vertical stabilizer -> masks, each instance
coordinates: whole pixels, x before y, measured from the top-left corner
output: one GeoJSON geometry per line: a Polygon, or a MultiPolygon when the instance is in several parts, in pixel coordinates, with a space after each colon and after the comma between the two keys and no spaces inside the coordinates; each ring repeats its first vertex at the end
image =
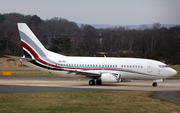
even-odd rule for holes
{"type": "Polygon", "coordinates": [[[45,48],[34,34],[30,29],[25,23],[20,23],[16,24],[18,25],[19,32],[21,40],[24,53],[25,57],[27,58],[31,58],[36,59],[36,57],[45,57],[55,55],[62,56],[64,55],[57,54],[49,51],[45,48]]]}

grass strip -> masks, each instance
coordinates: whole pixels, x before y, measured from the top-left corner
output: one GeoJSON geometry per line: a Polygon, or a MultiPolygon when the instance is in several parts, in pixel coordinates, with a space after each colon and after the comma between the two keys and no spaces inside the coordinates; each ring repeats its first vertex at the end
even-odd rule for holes
{"type": "Polygon", "coordinates": [[[60,92],[56,93],[37,93],[15,94],[0,94],[0,111],[1,113],[6,112],[27,112],[25,113],[34,112],[48,112],[77,113],[100,113],[104,112],[109,113],[116,112],[139,113],[143,113],[145,112],[150,113],[154,112],[159,113],[171,112],[175,113],[176,112],[180,112],[180,107],[166,102],[163,102],[157,99],[153,99],[149,96],[151,96],[153,92],[60,92]]]}
{"type": "Polygon", "coordinates": [[[178,98],[180,98],[180,92],[177,97],[178,98]]]}
{"type": "Polygon", "coordinates": [[[176,70],[180,70],[180,65],[167,65],[170,67],[176,70]]]}
{"type": "Polygon", "coordinates": [[[28,67],[5,67],[7,68],[4,67],[2,68],[0,68],[0,71],[37,71],[39,70],[34,68],[28,67]]]}
{"type": "Polygon", "coordinates": [[[178,73],[174,76],[173,76],[169,78],[180,79],[180,72],[176,72],[178,73]]]}

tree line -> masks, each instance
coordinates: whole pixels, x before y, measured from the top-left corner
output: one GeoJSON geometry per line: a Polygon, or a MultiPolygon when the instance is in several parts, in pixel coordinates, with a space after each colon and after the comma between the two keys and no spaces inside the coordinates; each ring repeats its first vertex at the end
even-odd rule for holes
{"type": "Polygon", "coordinates": [[[11,13],[7,14],[0,14],[0,54],[8,53],[13,54],[22,54],[21,41],[20,43],[19,35],[17,27],[17,23],[22,22],[27,24],[43,44],[51,50],[61,53],[70,55],[93,56],[102,56],[104,55],[112,57],[133,57],[154,59],[164,61],[171,64],[179,64],[180,54],[180,26],[170,27],[172,28],[167,28],[163,26],[159,23],[153,23],[152,28],[148,28],[147,25],[143,25],[137,29],[132,29],[125,27],[119,26],[119,27],[103,29],[104,28],[97,29],[90,25],[85,25],[83,24],[79,27],[76,22],[71,22],[66,19],[55,17],[51,19],[42,20],[41,18],[36,15],[25,15],[17,13],[11,13]],[[60,38],[58,35],[60,34],[64,36],[60,38]]]}

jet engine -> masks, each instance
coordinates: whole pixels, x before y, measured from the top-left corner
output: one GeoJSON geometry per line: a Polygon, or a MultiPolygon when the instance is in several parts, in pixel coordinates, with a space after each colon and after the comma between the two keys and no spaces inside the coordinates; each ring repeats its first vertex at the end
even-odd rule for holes
{"type": "Polygon", "coordinates": [[[121,82],[121,79],[119,74],[115,73],[105,73],[101,75],[101,81],[104,82],[113,83],[117,83],[121,82]]]}

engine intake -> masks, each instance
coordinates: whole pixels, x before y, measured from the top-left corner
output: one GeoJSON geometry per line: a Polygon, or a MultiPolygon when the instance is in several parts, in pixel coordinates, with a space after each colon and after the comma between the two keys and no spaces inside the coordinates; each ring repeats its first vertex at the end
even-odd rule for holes
{"type": "Polygon", "coordinates": [[[101,80],[102,82],[113,83],[117,83],[121,82],[121,79],[119,74],[115,73],[105,73],[101,75],[101,80]]]}

